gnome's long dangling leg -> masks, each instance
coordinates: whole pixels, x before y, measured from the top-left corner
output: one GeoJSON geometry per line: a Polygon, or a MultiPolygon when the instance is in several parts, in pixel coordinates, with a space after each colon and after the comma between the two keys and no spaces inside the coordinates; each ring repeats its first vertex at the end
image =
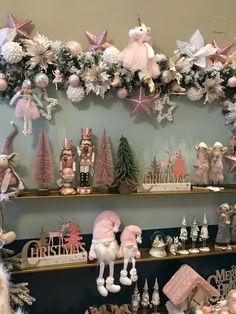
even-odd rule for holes
{"type": "Polygon", "coordinates": [[[99,271],[99,275],[97,279],[97,287],[98,291],[102,296],[106,297],[108,294],[108,292],[104,285],[104,280],[103,276],[105,267],[105,263],[104,262],[100,262],[99,267],[100,265],[99,271]]]}
{"type": "Polygon", "coordinates": [[[120,291],[121,287],[119,285],[115,285],[114,282],[114,261],[110,262],[109,263],[109,275],[106,280],[106,288],[109,292],[116,293],[120,291]]]}
{"type": "Polygon", "coordinates": [[[32,127],[32,120],[29,116],[28,119],[28,124],[27,133],[28,135],[32,135],[33,130],[32,127]]]}
{"type": "Polygon", "coordinates": [[[138,279],[137,271],[136,266],[136,259],[133,257],[131,257],[132,267],[130,271],[131,278],[132,282],[136,282],[138,279]]]}
{"type": "Polygon", "coordinates": [[[123,268],[120,273],[120,279],[119,279],[122,284],[125,285],[130,285],[132,284],[132,280],[130,278],[129,279],[127,275],[128,275],[127,269],[129,260],[128,258],[124,258],[124,263],[123,268]]]}

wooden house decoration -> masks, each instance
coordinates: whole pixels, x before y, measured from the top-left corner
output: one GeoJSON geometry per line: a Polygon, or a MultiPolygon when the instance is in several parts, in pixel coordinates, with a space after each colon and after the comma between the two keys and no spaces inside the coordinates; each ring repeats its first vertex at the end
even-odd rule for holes
{"type": "Polygon", "coordinates": [[[143,182],[143,189],[152,192],[162,191],[183,190],[191,190],[191,183],[187,179],[188,175],[185,168],[185,163],[181,151],[177,153],[172,153],[168,150],[168,156],[167,160],[157,161],[156,156],[153,160],[148,171],[144,173],[143,182]]]}
{"type": "Polygon", "coordinates": [[[176,313],[189,313],[191,308],[200,308],[205,305],[209,304],[208,299],[210,297],[219,297],[219,292],[212,286],[202,277],[193,269],[189,265],[183,264],[180,268],[172,277],[163,288],[163,293],[167,296],[169,300],[166,304],[167,309],[169,314],[176,313]]]}

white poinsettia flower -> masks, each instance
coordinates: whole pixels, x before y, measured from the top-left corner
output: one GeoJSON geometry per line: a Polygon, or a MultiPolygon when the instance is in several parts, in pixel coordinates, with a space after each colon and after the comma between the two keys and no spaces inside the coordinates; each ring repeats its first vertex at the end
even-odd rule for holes
{"type": "Polygon", "coordinates": [[[205,68],[206,66],[206,56],[211,55],[215,53],[217,49],[211,44],[209,44],[205,45],[203,37],[199,30],[197,29],[193,34],[190,39],[189,42],[184,42],[177,40],[177,46],[180,51],[180,53],[192,58],[194,64],[200,67],[205,68]]]}
{"type": "Polygon", "coordinates": [[[212,78],[207,78],[202,84],[204,88],[204,93],[205,91],[206,95],[204,103],[211,103],[215,100],[221,98],[219,97],[224,97],[224,95],[223,86],[219,85],[223,82],[223,79],[220,78],[220,74],[219,72],[212,78]]]}
{"type": "Polygon", "coordinates": [[[25,45],[26,49],[26,55],[30,56],[29,65],[29,70],[35,68],[38,64],[41,69],[46,71],[48,67],[49,64],[53,64],[53,63],[55,59],[55,51],[51,49],[51,46],[52,42],[48,40],[49,39],[45,36],[40,34],[36,34],[38,35],[34,36],[33,40],[26,39],[22,40],[25,45]]]}

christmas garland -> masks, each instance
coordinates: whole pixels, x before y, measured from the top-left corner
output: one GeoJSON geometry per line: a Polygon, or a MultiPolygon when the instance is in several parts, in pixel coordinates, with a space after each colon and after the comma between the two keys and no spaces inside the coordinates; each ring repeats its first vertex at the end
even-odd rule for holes
{"type": "MultiPolygon", "coordinates": [[[[223,111],[226,115],[226,124],[234,123],[233,113],[236,105],[234,102],[236,97],[236,52],[231,52],[233,44],[221,47],[216,43],[204,45],[203,38],[198,29],[192,36],[189,42],[183,42],[177,41],[177,49],[170,58],[162,54],[155,54],[153,58],[160,71],[158,77],[152,77],[153,84],[150,88],[149,78],[140,78],[139,71],[132,71],[120,61],[120,50],[106,42],[107,31],[102,32],[97,36],[86,31],[89,45],[85,52],[77,41],[71,41],[65,44],[59,41],[51,41],[46,36],[38,34],[30,40],[25,28],[30,24],[31,20],[19,21],[10,13],[8,13],[8,27],[0,29],[0,97],[11,99],[16,92],[20,90],[22,83],[25,79],[31,80],[35,86],[43,91],[46,87],[48,82],[43,86],[40,78],[48,78],[57,88],[66,90],[67,97],[73,102],[81,102],[88,94],[93,93],[103,98],[109,91],[115,91],[119,98],[128,100],[133,107],[130,115],[134,116],[140,110],[151,116],[151,110],[157,113],[157,118],[159,122],[165,119],[173,120],[172,112],[176,106],[170,99],[170,94],[185,94],[187,98],[193,101],[204,99],[204,103],[211,103],[216,100],[223,100],[223,111]]],[[[47,116],[45,112],[41,115],[47,116]]]]}

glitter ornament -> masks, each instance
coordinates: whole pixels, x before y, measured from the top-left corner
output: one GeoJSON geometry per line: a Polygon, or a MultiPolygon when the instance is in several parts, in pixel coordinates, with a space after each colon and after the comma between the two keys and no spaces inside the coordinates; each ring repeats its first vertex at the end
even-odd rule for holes
{"type": "Polygon", "coordinates": [[[16,42],[7,42],[2,46],[1,53],[4,59],[11,64],[17,63],[21,61],[23,57],[24,54],[21,46],[16,42]]]}
{"type": "Polygon", "coordinates": [[[36,74],[34,78],[34,82],[37,87],[41,88],[45,88],[47,87],[49,83],[49,79],[47,75],[45,73],[41,72],[40,72],[36,74]]]}
{"type": "Polygon", "coordinates": [[[127,98],[128,94],[128,92],[126,88],[121,88],[117,91],[117,95],[120,99],[124,99],[127,98]]]}
{"type": "Polygon", "coordinates": [[[79,85],[80,81],[80,79],[78,75],[74,74],[72,74],[69,78],[69,82],[70,86],[75,87],[77,87],[79,85]]]}
{"type": "Polygon", "coordinates": [[[6,90],[8,86],[7,82],[5,78],[5,75],[2,73],[0,73],[0,91],[2,92],[6,90]]]}
{"type": "Polygon", "coordinates": [[[230,88],[236,87],[236,76],[232,76],[234,77],[230,77],[227,82],[227,86],[232,87],[230,88]]]}
{"type": "Polygon", "coordinates": [[[160,77],[161,82],[166,84],[170,83],[173,77],[172,78],[172,74],[170,70],[164,70],[161,74],[161,79],[160,77]]]}
{"type": "Polygon", "coordinates": [[[72,56],[75,57],[82,52],[83,52],[83,51],[82,47],[80,43],[76,41],[71,41],[67,42],[66,46],[69,50],[72,56]]]}
{"type": "Polygon", "coordinates": [[[79,102],[83,100],[85,96],[85,92],[83,87],[79,86],[78,87],[74,87],[70,85],[69,86],[66,93],[67,93],[67,96],[70,101],[75,102],[79,102]]]}
{"type": "Polygon", "coordinates": [[[103,60],[107,63],[118,63],[119,61],[119,54],[120,52],[116,47],[112,46],[107,48],[106,48],[103,53],[103,60]]]}

